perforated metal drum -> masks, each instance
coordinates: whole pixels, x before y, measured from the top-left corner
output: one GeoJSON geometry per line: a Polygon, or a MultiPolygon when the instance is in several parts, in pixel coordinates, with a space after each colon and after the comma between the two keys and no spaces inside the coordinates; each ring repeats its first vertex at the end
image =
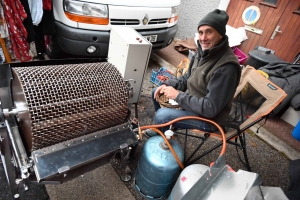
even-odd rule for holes
{"type": "Polygon", "coordinates": [[[18,111],[18,118],[21,135],[26,144],[28,150],[33,151],[94,132],[121,124],[125,122],[128,111],[127,105],[128,97],[125,83],[121,75],[118,71],[112,64],[104,62],[105,63],[91,63],[43,66],[27,67],[18,67],[12,68],[13,73],[12,90],[13,100],[18,111]]]}

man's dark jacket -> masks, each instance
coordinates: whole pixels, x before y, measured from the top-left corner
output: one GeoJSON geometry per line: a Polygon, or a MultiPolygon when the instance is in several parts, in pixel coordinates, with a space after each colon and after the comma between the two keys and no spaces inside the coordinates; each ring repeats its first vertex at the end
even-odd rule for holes
{"type": "Polygon", "coordinates": [[[208,50],[202,51],[201,47],[198,43],[199,48],[198,52],[191,60],[188,72],[184,76],[174,79],[170,79],[163,84],[171,86],[180,91],[175,100],[179,104],[182,109],[195,113],[201,117],[217,119],[227,118],[230,109],[230,105],[240,79],[241,71],[237,58],[229,46],[227,36],[225,36],[223,40],[216,46],[208,50]]]}

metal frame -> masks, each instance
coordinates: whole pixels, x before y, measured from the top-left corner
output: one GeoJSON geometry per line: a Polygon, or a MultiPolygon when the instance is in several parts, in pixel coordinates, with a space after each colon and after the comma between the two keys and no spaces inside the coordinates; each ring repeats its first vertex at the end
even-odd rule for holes
{"type": "Polygon", "coordinates": [[[3,166],[8,183],[9,186],[12,194],[14,198],[17,198],[18,196],[18,186],[16,182],[16,180],[20,180],[15,176],[16,172],[16,166],[14,166],[13,161],[13,156],[11,151],[9,138],[8,134],[4,125],[2,125],[0,131],[0,148],[1,158],[3,166]]]}
{"type": "Polygon", "coordinates": [[[128,121],[121,125],[93,133],[86,136],[74,139],[65,143],[60,143],[53,146],[31,152],[27,151],[22,141],[19,130],[17,120],[17,113],[14,109],[14,104],[11,93],[11,80],[13,79],[11,67],[40,66],[62,64],[73,64],[99,62],[106,61],[106,59],[65,59],[63,60],[57,60],[37,61],[22,63],[18,63],[4,64],[0,66],[0,142],[1,158],[7,179],[13,198],[19,198],[19,194],[18,189],[19,185],[23,185],[24,191],[29,189],[29,182],[38,182],[43,184],[56,183],[62,183],[77,177],[96,168],[108,163],[116,153],[120,153],[121,157],[121,180],[128,181],[131,177],[127,174],[129,170],[127,163],[131,149],[137,145],[139,141],[136,135],[132,130],[133,123],[129,121],[130,111],[128,111],[128,121]],[[70,154],[72,148],[80,147],[83,153],[89,153],[93,155],[83,160],[78,159],[75,154],[70,154]],[[47,160],[55,161],[55,165],[52,172],[42,177],[40,175],[44,169],[48,170],[47,165],[47,160]],[[64,166],[60,165],[60,157],[62,154],[74,165],[64,166]],[[98,148],[98,152],[93,154],[93,147],[102,139],[104,140],[98,148]],[[115,141],[115,144],[106,145],[109,141],[115,141]]]}
{"type": "Polygon", "coordinates": [[[13,77],[11,72],[10,65],[6,64],[0,67],[1,80],[0,83],[1,113],[1,119],[2,127],[0,144],[1,148],[1,158],[3,162],[3,166],[6,173],[7,180],[11,189],[14,199],[19,197],[18,191],[18,187],[19,183],[23,181],[24,190],[28,189],[27,179],[30,175],[29,168],[31,167],[31,163],[30,163],[19,133],[15,117],[13,114],[13,101],[11,95],[10,82],[13,77]]]}
{"type": "MultiPolygon", "coordinates": [[[[249,171],[251,171],[247,153],[245,131],[252,126],[272,114],[273,111],[287,95],[282,89],[267,79],[254,68],[248,65],[242,72],[240,82],[237,88],[234,96],[232,110],[228,117],[223,122],[217,121],[217,123],[222,127],[227,135],[226,139],[226,143],[231,144],[236,146],[236,150],[241,149],[244,155],[244,162],[238,153],[239,158],[249,171]],[[226,131],[226,128],[231,128],[231,130],[226,131]]],[[[192,160],[188,157],[188,164],[192,163],[219,147],[223,144],[222,138],[216,133],[206,133],[203,135],[208,134],[204,137],[198,137],[203,140],[196,149],[196,151],[200,148],[207,139],[211,137],[216,137],[220,142],[199,156],[192,160]]],[[[186,140],[185,142],[185,149],[186,147],[186,140]]],[[[196,154],[194,151],[192,155],[196,154]]],[[[188,135],[187,131],[185,135],[188,135]]],[[[204,134],[202,133],[198,135],[204,134]]]]}
{"type": "MultiPolygon", "coordinates": [[[[235,129],[235,133],[225,138],[227,143],[235,146],[238,156],[239,160],[244,164],[248,171],[252,171],[250,166],[246,149],[246,142],[245,131],[252,126],[267,117],[269,114],[262,116],[256,120],[242,128],[241,129],[237,123],[240,124],[245,121],[244,116],[243,106],[241,94],[239,93],[237,96],[237,102],[239,105],[239,107],[237,106],[242,116],[241,121],[234,121],[233,123],[227,122],[218,122],[223,129],[225,133],[228,133],[225,128],[231,128],[235,129]],[[238,149],[238,148],[243,151],[244,161],[239,154],[238,149]],[[234,139],[234,141],[231,140],[234,139]]],[[[204,136],[196,136],[189,134],[188,135],[188,130],[187,128],[185,132],[184,151],[184,155],[186,155],[186,148],[187,138],[188,136],[193,137],[195,137],[202,140],[200,144],[195,149],[189,157],[185,160],[187,166],[188,165],[192,164],[201,158],[210,153],[219,147],[223,145],[223,141],[220,142],[208,150],[193,159],[192,158],[205,142],[210,138],[211,134],[211,133],[208,132],[204,133],[204,136]]]]}
{"type": "MultiPolygon", "coordinates": [[[[108,163],[116,152],[127,154],[130,150],[131,147],[137,144],[137,140],[134,134],[131,132],[129,124],[126,123],[119,126],[89,134],[88,136],[79,137],[69,141],[61,143],[41,149],[32,152],[32,159],[34,163],[34,170],[39,183],[51,181],[54,182],[63,183],[79,176],[84,173],[108,163]],[[85,166],[89,164],[89,168],[85,166]]],[[[128,160],[129,156],[121,156],[121,162],[124,164],[128,160]]],[[[125,167],[121,169],[125,169],[125,167]]]]}
{"type": "MultiPolygon", "coordinates": [[[[211,133],[206,132],[205,134],[204,132],[204,136],[198,136],[192,135],[188,133],[188,128],[187,130],[186,128],[185,133],[175,132],[177,133],[185,136],[184,145],[185,164],[186,166],[194,163],[203,157],[207,155],[213,151],[223,145],[223,141],[220,142],[201,154],[194,158],[193,158],[197,152],[211,136],[211,133]],[[200,144],[198,145],[188,158],[186,158],[187,138],[189,137],[193,137],[201,140],[200,144]]],[[[250,166],[246,149],[246,141],[245,134],[244,132],[249,128],[255,124],[259,122],[265,118],[265,116],[263,116],[249,125],[242,129],[237,128],[235,133],[228,137],[227,136],[226,142],[229,144],[236,146],[237,153],[240,161],[244,164],[248,171],[252,171],[250,166]],[[238,152],[238,147],[243,153],[244,159],[243,161],[238,152]],[[235,142],[234,142],[230,140],[235,139],[235,142]]]]}

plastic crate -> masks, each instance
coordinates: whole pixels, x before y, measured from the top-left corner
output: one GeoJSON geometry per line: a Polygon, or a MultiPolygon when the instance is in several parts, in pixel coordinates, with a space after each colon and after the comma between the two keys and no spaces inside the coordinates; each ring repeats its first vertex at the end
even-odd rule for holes
{"type": "Polygon", "coordinates": [[[237,57],[240,64],[244,64],[242,63],[249,57],[244,53],[237,47],[232,47],[232,50],[237,57]]]}
{"type": "Polygon", "coordinates": [[[158,86],[159,86],[165,81],[163,80],[169,79],[174,77],[174,76],[170,71],[163,67],[162,67],[158,70],[152,70],[152,74],[150,79],[150,83],[151,82],[157,85],[158,86]]]}

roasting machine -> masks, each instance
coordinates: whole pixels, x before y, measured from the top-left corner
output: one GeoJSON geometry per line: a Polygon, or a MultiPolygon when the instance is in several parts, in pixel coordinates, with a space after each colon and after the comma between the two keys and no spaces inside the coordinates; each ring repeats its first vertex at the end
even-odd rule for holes
{"type": "Polygon", "coordinates": [[[6,176],[14,198],[19,198],[18,186],[23,185],[24,189],[28,190],[29,182],[36,182],[46,184],[64,183],[109,162],[114,155],[118,154],[120,159],[121,173],[121,179],[125,181],[130,180],[130,169],[127,165],[130,152],[139,143],[139,137],[133,130],[137,125],[137,108],[144,75],[146,70],[151,52],[152,45],[133,29],[125,27],[116,27],[111,30],[109,50],[107,59],[71,59],[38,61],[22,63],[1,64],[0,69],[0,136],[1,158],[6,176]],[[135,104],[135,114],[132,120],[130,109],[135,104]]]}
{"type": "Polygon", "coordinates": [[[108,62],[101,62],[97,60],[82,60],[47,61],[40,61],[24,63],[3,64],[0,68],[0,136],[1,156],[7,179],[14,197],[18,197],[17,185],[22,184],[27,191],[29,182],[34,181],[41,183],[62,183],[70,180],[109,162],[115,153],[120,153],[122,169],[124,173],[123,179],[128,179],[126,163],[130,151],[138,142],[138,138],[132,130],[133,124],[130,118],[128,99],[132,97],[133,92],[130,83],[124,80],[122,76],[115,66],[108,62]]]}

